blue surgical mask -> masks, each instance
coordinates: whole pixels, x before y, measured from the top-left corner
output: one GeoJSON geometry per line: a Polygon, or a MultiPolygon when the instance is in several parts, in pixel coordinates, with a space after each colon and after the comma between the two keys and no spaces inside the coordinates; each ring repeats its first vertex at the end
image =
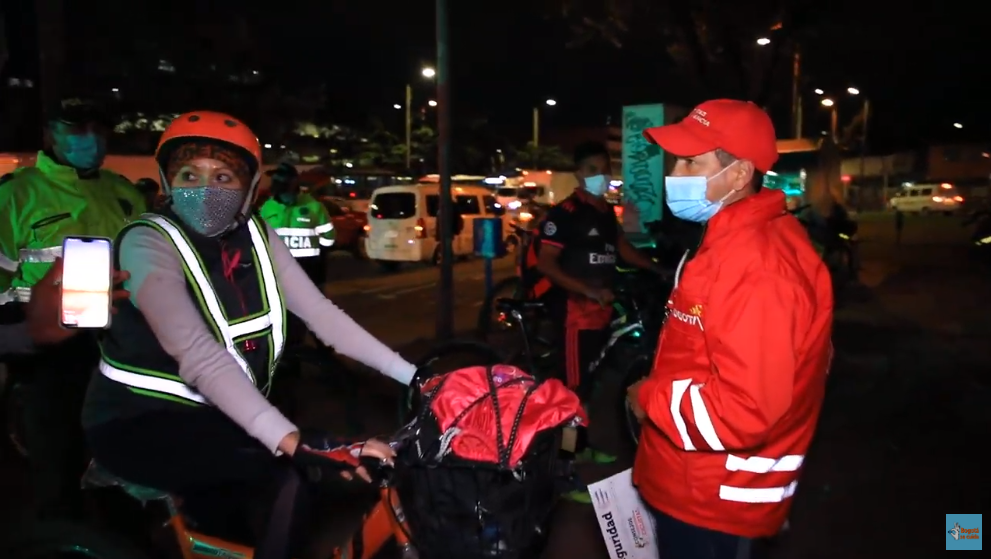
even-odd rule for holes
{"type": "Polygon", "coordinates": [[[607,189],[608,180],[605,175],[601,174],[584,178],[584,187],[587,192],[595,196],[603,196],[607,189]]]}
{"type": "Polygon", "coordinates": [[[102,164],[105,154],[105,142],[103,138],[93,133],[71,134],[62,136],[58,141],[60,155],[70,167],[80,170],[90,170],[98,168],[102,164]]]}
{"type": "Polygon", "coordinates": [[[680,219],[701,223],[705,223],[715,215],[722,207],[724,202],[733,192],[732,190],[716,202],[709,201],[706,197],[707,183],[717,177],[730,168],[731,164],[712,177],[698,176],[665,176],[665,193],[666,201],[673,214],[680,219]]]}

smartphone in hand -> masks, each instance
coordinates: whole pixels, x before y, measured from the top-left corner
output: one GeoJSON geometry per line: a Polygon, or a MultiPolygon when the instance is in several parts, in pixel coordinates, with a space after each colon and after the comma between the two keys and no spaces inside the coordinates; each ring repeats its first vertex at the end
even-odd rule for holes
{"type": "Polygon", "coordinates": [[[64,238],[62,247],[63,273],[61,284],[60,311],[61,325],[66,328],[91,329],[105,329],[111,325],[111,298],[113,267],[113,247],[110,239],[97,237],[70,236],[64,238]]]}

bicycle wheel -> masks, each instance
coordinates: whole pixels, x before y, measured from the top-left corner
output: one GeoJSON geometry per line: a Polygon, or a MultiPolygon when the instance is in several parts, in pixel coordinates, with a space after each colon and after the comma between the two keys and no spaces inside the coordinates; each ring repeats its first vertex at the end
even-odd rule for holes
{"type": "Polygon", "coordinates": [[[480,340],[492,343],[491,336],[513,326],[507,325],[505,320],[500,317],[494,307],[496,298],[518,298],[522,296],[521,290],[522,282],[518,276],[512,276],[499,281],[494,286],[491,293],[487,294],[479,311],[477,327],[477,336],[480,340]]]}
{"type": "Polygon", "coordinates": [[[0,537],[0,557],[7,559],[47,559],[55,557],[99,559],[147,559],[148,555],[135,548],[132,544],[112,534],[105,533],[87,525],[65,521],[49,521],[39,523],[17,526],[0,537]]]}
{"type": "MultiPolygon", "coordinates": [[[[507,362],[505,356],[492,346],[475,340],[457,339],[439,343],[433,346],[422,356],[415,363],[419,371],[430,370],[435,373],[444,373],[461,368],[475,366],[488,366],[507,362]]],[[[401,426],[410,420],[414,394],[412,387],[407,387],[399,404],[399,422],[401,426]]],[[[426,378],[414,378],[413,385],[423,382],[426,378]]]]}
{"type": "Polygon", "coordinates": [[[618,404],[628,440],[634,448],[638,445],[641,427],[640,422],[636,417],[629,405],[627,398],[627,391],[630,386],[649,377],[653,362],[652,353],[643,353],[630,360],[624,371],[618,404]]]}

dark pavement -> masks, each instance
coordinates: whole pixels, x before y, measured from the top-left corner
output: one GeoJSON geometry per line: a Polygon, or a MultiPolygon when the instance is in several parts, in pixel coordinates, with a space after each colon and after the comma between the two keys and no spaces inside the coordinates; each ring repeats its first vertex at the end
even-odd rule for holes
{"type": "MultiPolygon", "coordinates": [[[[953,217],[908,218],[901,246],[894,246],[892,217],[862,217],[863,286],[855,286],[842,294],[834,331],[836,355],[817,438],[808,456],[792,513],[791,528],[773,548],[773,558],[830,558],[931,557],[939,552],[939,514],[984,512],[991,499],[987,469],[980,456],[984,442],[991,439],[991,350],[986,341],[991,332],[991,275],[967,258],[967,233],[953,217]]],[[[328,286],[327,293],[359,322],[413,360],[429,347],[436,305],[436,270],[419,268],[388,276],[368,268],[351,270],[328,286]]],[[[594,559],[607,557],[591,508],[565,503],[556,515],[548,559],[594,559]]],[[[357,388],[346,396],[360,417],[364,434],[388,433],[395,425],[396,389],[390,383],[374,376],[355,374],[357,388]]],[[[341,387],[312,373],[299,393],[304,398],[301,423],[343,429],[348,425],[343,407],[330,403],[341,399],[341,387]]],[[[472,329],[483,290],[480,263],[464,263],[457,266],[456,310],[458,331],[472,329]]],[[[17,504],[23,491],[19,468],[6,461],[0,483],[0,516],[17,514],[17,504]]],[[[614,418],[616,391],[605,390],[593,428],[622,448],[614,418]]],[[[629,466],[628,453],[616,468],[583,470],[583,476],[592,481],[629,466]]],[[[500,275],[508,275],[510,265],[503,261],[500,275]]]]}

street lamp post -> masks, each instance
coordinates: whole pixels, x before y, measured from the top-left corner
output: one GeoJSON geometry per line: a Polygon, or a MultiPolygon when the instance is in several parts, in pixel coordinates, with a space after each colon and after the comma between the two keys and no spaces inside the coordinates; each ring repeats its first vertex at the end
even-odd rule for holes
{"type": "MultiPolygon", "coordinates": [[[[861,182],[865,181],[866,171],[866,157],[867,149],[868,127],[868,122],[870,114],[870,101],[865,96],[862,111],[862,126],[860,178],[861,182]]],[[[854,87],[849,87],[847,91],[850,95],[857,96],[861,94],[860,90],[854,87]]]]}
{"type": "Polygon", "coordinates": [[[450,156],[451,133],[450,126],[450,85],[448,7],[448,0],[436,0],[437,86],[438,157],[439,191],[438,225],[440,230],[441,252],[440,275],[438,285],[438,307],[436,321],[436,339],[442,341],[452,337],[454,328],[453,301],[453,228],[452,217],[453,207],[451,181],[450,156]]]}
{"type": "Polygon", "coordinates": [[[830,109],[831,114],[830,127],[830,136],[834,143],[838,142],[837,132],[838,124],[838,111],[835,102],[829,98],[825,98],[821,100],[821,105],[830,109]]]}
{"type": "MultiPolygon", "coordinates": [[[[412,85],[407,82],[405,93],[405,142],[406,146],[405,155],[406,170],[411,169],[411,142],[412,120],[412,85]]],[[[421,70],[421,75],[426,78],[430,79],[435,77],[436,72],[433,68],[427,67],[421,70]]]]}
{"type": "MultiPolygon", "coordinates": [[[[532,115],[532,137],[534,165],[537,166],[537,149],[539,145],[540,111],[539,107],[534,107],[532,115]]],[[[557,101],[553,99],[547,99],[545,102],[546,105],[551,107],[556,106],[557,101]]]]}

